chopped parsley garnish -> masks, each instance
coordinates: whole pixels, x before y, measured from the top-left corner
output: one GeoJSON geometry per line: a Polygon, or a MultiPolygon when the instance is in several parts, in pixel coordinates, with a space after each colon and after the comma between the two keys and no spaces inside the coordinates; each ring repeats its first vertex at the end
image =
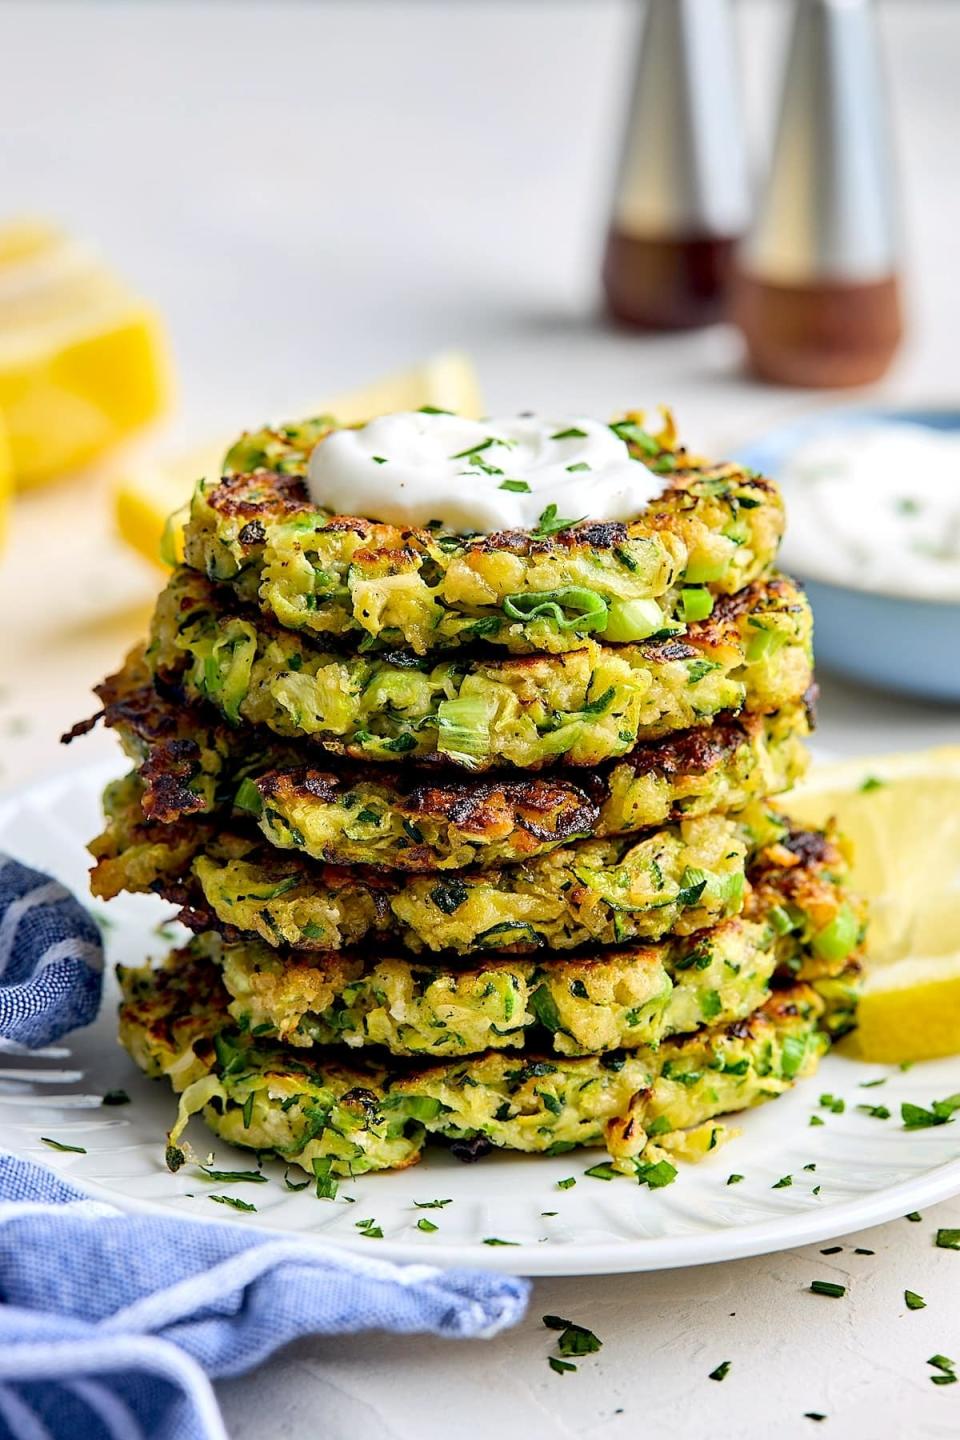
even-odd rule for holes
{"type": "Polygon", "coordinates": [[[331,1173],[332,1161],[330,1157],[314,1157],[312,1161],[312,1167],[316,1182],[315,1191],[317,1198],[335,1199],[338,1191],[338,1183],[331,1173]]]}
{"type": "Polygon", "coordinates": [[[810,1283],[809,1289],[811,1293],[826,1296],[832,1298],[842,1298],[846,1293],[846,1287],[837,1283],[818,1280],[816,1280],[810,1283]]]}
{"type": "Polygon", "coordinates": [[[827,1417],[825,1413],[817,1412],[804,1412],[804,1417],[812,1420],[816,1422],[823,1422],[827,1417]]]}
{"type": "Polygon", "coordinates": [[[592,467],[586,462],[577,462],[565,467],[566,471],[569,473],[574,473],[590,471],[592,467]]]}
{"type": "Polygon", "coordinates": [[[877,1105],[873,1106],[865,1104],[861,1104],[856,1107],[858,1111],[874,1118],[885,1120],[891,1118],[891,1112],[885,1105],[877,1105]]]}
{"type": "Polygon", "coordinates": [[[383,1234],[382,1229],[373,1218],[356,1221],[354,1226],[367,1238],[372,1238],[383,1239],[383,1234]]]}
{"type": "Polygon", "coordinates": [[[558,1181],[557,1184],[557,1189],[566,1190],[575,1186],[576,1184],[576,1178],[571,1176],[558,1181]]]}
{"type": "Polygon", "coordinates": [[[820,1250],[821,1255],[827,1256],[839,1253],[841,1253],[843,1247],[840,1245],[835,1245],[833,1246],[827,1247],[820,1250]]]}
{"type": "Polygon", "coordinates": [[[811,1127],[816,1126],[823,1126],[825,1122],[822,1117],[816,1114],[812,1114],[809,1120],[809,1124],[811,1127]]]}
{"type": "Polygon", "coordinates": [[[954,1250],[960,1250],[960,1229],[954,1228],[939,1228],[936,1233],[935,1238],[935,1245],[939,1248],[944,1248],[954,1250]]]}
{"type": "Polygon", "coordinates": [[[909,1310],[915,1311],[926,1307],[926,1301],[918,1294],[908,1289],[904,1293],[905,1302],[909,1310]]]}
{"type": "Polygon", "coordinates": [[[885,1084],[887,1077],[880,1077],[868,1081],[860,1082],[860,1088],[874,1088],[885,1084]]]}
{"type": "Polygon", "coordinates": [[[620,1172],[614,1169],[612,1165],[608,1162],[602,1162],[592,1167],[591,1167],[584,1172],[585,1176],[605,1181],[610,1181],[619,1176],[620,1172]]]}
{"type": "Polygon", "coordinates": [[[885,786],[887,782],[875,776],[871,775],[864,778],[859,787],[860,793],[868,793],[885,786]]]}
{"type": "Polygon", "coordinates": [[[417,1222],[417,1228],[426,1233],[432,1233],[438,1231],[438,1226],[433,1222],[429,1220],[426,1216],[421,1216],[417,1222]]]}
{"type": "Polygon", "coordinates": [[[793,1182],[792,1175],[785,1175],[771,1186],[775,1189],[792,1187],[793,1182]]]}
{"type": "Polygon", "coordinates": [[[455,413],[447,410],[429,404],[418,407],[418,413],[434,415],[451,415],[455,413]]]}
{"type": "Polygon", "coordinates": [[[906,1214],[904,1218],[909,1221],[915,1223],[921,1222],[923,1216],[917,1211],[906,1214]]]}
{"type": "Polygon", "coordinates": [[[131,1103],[129,1094],[123,1089],[119,1088],[107,1092],[103,1095],[101,1103],[105,1106],[119,1106],[131,1103]]]}
{"type": "Polygon", "coordinates": [[[633,445],[649,456],[658,456],[661,452],[661,447],[653,437],[634,421],[627,419],[612,423],[609,428],[626,444],[633,445]]]}
{"type": "Polygon", "coordinates": [[[480,455],[475,455],[469,463],[472,470],[479,470],[483,473],[489,475],[501,476],[505,473],[502,468],[493,465],[488,462],[480,455]]]}
{"type": "Polygon", "coordinates": [[[486,439],[449,457],[453,459],[468,458],[480,453],[498,443],[495,437],[487,437],[486,439]]]}
{"type": "Polygon", "coordinates": [[[933,1384],[944,1385],[955,1383],[957,1379],[955,1372],[955,1362],[946,1356],[938,1354],[933,1356],[927,1361],[928,1365],[941,1373],[930,1377],[933,1384]]]}
{"type": "Polygon", "coordinates": [[[742,1174],[732,1173],[728,1177],[726,1183],[728,1186],[739,1183],[745,1178],[742,1174]]]}
{"type": "Polygon", "coordinates": [[[549,1329],[560,1332],[557,1342],[557,1347],[561,1356],[568,1358],[572,1356],[579,1357],[599,1351],[603,1343],[591,1330],[576,1323],[555,1315],[543,1315],[543,1324],[549,1329]]]}
{"type": "Polygon", "coordinates": [[[441,1209],[452,1203],[452,1199],[436,1199],[426,1202],[421,1202],[413,1201],[415,1208],[422,1209],[441,1209]]]}
{"type": "Polygon", "coordinates": [[[670,1161],[664,1159],[654,1163],[636,1162],[637,1179],[639,1184],[646,1184],[651,1190],[662,1188],[672,1183],[677,1178],[678,1170],[670,1161]]]}
{"type": "Polygon", "coordinates": [[[59,1151],[73,1153],[86,1154],[87,1150],[83,1147],[73,1145],[58,1141],[49,1137],[41,1137],[42,1141],[53,1149],[59,1151]]]}
{"type": "Polygon", "coordinates": [[[505,479],[499,484],[498,489],[514,493],[531,493],[531,487],[526,481],[513,479],[505,479]]]}
{"type": "Polygon", "coordinates": [[[256,1212],[256,1206],[251,1203],[235,1197],[224,1195],[209,1195],[208,1197],[211,1201],[228,1206],[239,1211],[250,1212],[256,1212]]]}
{"type": "Polygon", "coordinates": [[[539,518],[537,526],[531,533],[536,538],[545,538],[580,523],[585,517],[577,519],[565,518],[558,515],[556,504],[552,503],[544,509],[539,518]]]}
{"type": "Polygon", "coordinates": [[[577,438],[587,438],[587,432],[575,427],[571,427],[556,433],[551,436],[551,440],[559,440],[577,438]]]}
{"type": "Polygon", "coordinates": [[[550,1367],[555,1373],[562,1374],[566,1372],[576,1372],[577,1368],[575,1364],[565,1361],[554,1356],[548,1356],[548,1363],[550,1367]]]}
{"type": "Polygon", "coordinates": [[[816,1172],[816,1162],[809,1162],[802,1167],[805,1172],[816,1172]]]}
{"type": "Polygon", "coordinates": [[[306,1188],[310,1182],[308,1178],[299,1183],[292,1182],[289,1178],[289,1167],[284,1171],[283,1181],[285,1188],[290,1191],[298,1192],[306,1188]]]}
{"type": "Polygon", "coordinates": [[[226,1183],[240,1182],[267,1183],[268,1177],[259,1171],[229,1171],[212,1169],[206,1166],[199,1166],[200,1169],[206,1178],[217,1182],[226,1183]]]}
{"type": "Polygon", "coordinates": [[[379,465],[383,464],[388,463],[387,457],[377,456],[372,457],[373,462],[379,465]]]}
{"type": "Polygon", "coordinates": [[[540,1212],[542,1217],[548,1218],[552,1218],[557,1216],[559,1212],[551,1211],[543,1211],[545,1212],[540,1212]]]}
{"type": "Polygon", "coordinates": [[[960,1093],[956,1093],[940,1101],[934,1100],[928,1109],[906,1102],[901,1105],[901,1115],[906,1129],[911,1130],[943,1125],[950,1122],[954,1112],[960,1108],[960,1093]]]}
{"type": "Polygon", "coordinates": [[[496,1237],[485,1237],[482,1242],[486,1245],[491,1246],[518,1246],[520,1242],[515,1242],[496,1237]]]}
{"type": "Polygon", "coordinates": [[[865,1255],[872,1256],[876,1253],[874,1250],[863,1247],[856,1247],[853,1253],[856,1255],[865,1255]]]}
{"type": "Polygon", "coordinates": [[[825,1093],[820,1096],[820,1105],[835,1114],[842,1114],[845,1110],[845,1101],[840,1097],[835,1096],[829,1093],[825,1093]]]}
{"type": "Polygon", "coordinates": [[[709,1379],[720,1382],[724,1380],[730,1371],[731,1363],[729,1360],[725,1360],[709,1373],[709,1379]]]}

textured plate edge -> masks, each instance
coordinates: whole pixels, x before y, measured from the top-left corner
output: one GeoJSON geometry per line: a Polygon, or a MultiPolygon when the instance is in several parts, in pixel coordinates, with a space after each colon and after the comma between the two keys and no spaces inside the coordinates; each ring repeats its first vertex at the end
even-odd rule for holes
{"type": "MultiPolygon", "coordinates": [[[[428,1252],[422,1243],[376,1242],[372,1253],[384,1260],[404,1264],[431,1265],[438,1269],[485,1270],[536,1278],[638,1273],[695,1267],[790,1250],[878,1226],[902,1217],[919,1205],[936,1204],[960,1195],[960,1161],[957,1157],[918,1177],[858,1199],[834,1203],[820,1210],[701,1235],[584,1245],[573,1243],[544,1250],[519,1243],[514,1254],[481,1245],[431,1245],[428,1252]],[[561,1263],[561,1255],[567,1255],[570,1263],[561,1263]]],[[[231,1217],[195,1215],[179,1218],[205,1225],[241,1224],[253,1234],[266,1239],[296,1240],[307,1248],[371,1254],[371,1241],[362,1237],[326,1238],[306,1232],[249,1224],[231,1217]]],[[[65,1169],[55,1173],[91,1198],[122,1212],[176,1218],[167,1204],[129,1199],[91,1181],[77,1183],[65,1169]]]]}

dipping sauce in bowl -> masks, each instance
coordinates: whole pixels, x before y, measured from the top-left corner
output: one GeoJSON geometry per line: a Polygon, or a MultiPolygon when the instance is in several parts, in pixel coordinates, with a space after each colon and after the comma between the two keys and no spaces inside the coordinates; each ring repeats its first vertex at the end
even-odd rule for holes
{"type": "Polygon", "coordinates": [[[960,703],[960,410],[871,410],[832,411],[773,431],[738,453],[737,460],[781,482],[789,518],[780,563],[804,583],[814,611],[818,663],[877,687],[943,701],[960,703]]]}
{"type": "Polygon", "coordinates": [[[953,432],[910,423],[877,421],[874,425],[843,429],[807,440],[787,458],[778,477],[783,482],[789,506],[789,525],[784,546],[784,561],[805,576],[894,595],[940,601],[960,601],[960,430],[953,432]]]}

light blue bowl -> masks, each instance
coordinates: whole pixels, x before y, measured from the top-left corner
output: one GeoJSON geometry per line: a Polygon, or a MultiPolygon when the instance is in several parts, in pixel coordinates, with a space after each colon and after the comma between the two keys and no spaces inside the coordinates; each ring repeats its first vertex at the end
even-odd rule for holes
{"type": "MultiPolygon", "coordinates": [[[[910,598],[831,583],[800,575],[814,611],[817,662],[870,685],[939,701],[960,702],[960,603],[910,598]]],[[[797,447],[819,434],[868,425],[885,420],[918,424],[941,430],[960,431],[960,411],[875,408],[828,412],[773,431],[738,452],[735,459],[776,479],[797,447]]]]}

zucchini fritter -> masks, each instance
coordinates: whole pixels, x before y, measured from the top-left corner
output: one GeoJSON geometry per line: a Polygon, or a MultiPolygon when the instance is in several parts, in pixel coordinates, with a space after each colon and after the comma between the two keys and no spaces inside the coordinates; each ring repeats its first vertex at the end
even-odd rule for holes
{"type": "Polygon", "coordinates": [[[90,879],[93,892],[105,900],[121,888],[126,854],[131,855],[134,884],[188,903],[187,923],[255,935],[271,944],[307,949],[339,949],[356,945],[372,934],[392,935],[415,951],[470,953],[485,949],[515,952],[618,943],[636,938],[657,939],[671,932],[691,933],[737,913],[742,906],[748,837],[747,827],[724,817],[706,816],[661,828],[641,839],[584,840],[507,869],[454,875],[416,874],[324,866],[281,852],[242,831],[210,833],[210,827],[189,822],[163,827],[147,822],[143,835],[135,829],[139,785],[133,775],[108,787],[104,809],[117,819],[118,848],[110,828],[91,847],[99,862],[90,879]],[[192,866],[182,866],[182,836],[198,833],[192,866]],[[168,862],[155,832],[169,833],[173,858],[168,862]],[[185,889],[179,882],[192,876],[194,884],[185,889]],[[153,883],[145,870],[154,864],[153,883]]]}
{"type": "Polygon", "coordinates": [[[658,1147],[684,1143],[682,1133],[724,1114],[745,1109],[778,1095],[815,1069],[827,1039],[815,1028],[822,1002],[804,985],[775,995],[749,1018],[652,1049],[585,1057],[541,1059],[498,1052],[422,1067],[349,1063],[320,1051],[316,1057],[269,1044],[238,1030],[226,1012],[226,996],[213,966],[199,962],[165,969],[120,970],[125,999],[120,1014],[121,1041],[147,1075],[166,1075],[181,1097],[178,1119],[169,1137],[168,1162],[175,1168],[185,1159],[179,1140],[191,1115],[200,1112],[212,1130],[227,1142],[277,1155],[317,1176],[319,1191],[331,1178],[407,1166],[417,1161],[429,1135],[471,1144],[474,1157],[484,1147],[554,1154],[580,1146],[606,1145],[620,1168],[641,1178],[650,1134],[658,1147]]]}
{"type": "Polygon", "coordinates": [[[774,933],[766,924],[736,918],[694,936],[645,947],[631,946],[565,959],[528,960],[497,957],[470,965],[427,966],[400,955],[374,958],[349,952],[279,952],[257,941],[226,945],[212,932],[197,938],[179,963],[192,954],[219,963],[231,999],[230,1012],[241,1028],[297,1046],[344,1044],[352,1048],[375,1045],[399,1055],[463,1056],[491,1049],[521,1049],[531,1043],[531,1031],[557,1053],[574,1056],[658,1044],[663,1038],[743,1018],[764,1003],[777,959],[774,933]]]}
{"type": "MultiPolygon", "coordinates": [[[[779,969],[813,981],[836,975],[863,951],[867,925],[866,903],[846,888],[850,865],[845,840],[831,829],[824,831],[794,830],[782,835],[766,834],[753,855],[745,913],[752,918],[765,913],[780,935],[779,969]]],[[[842,1009],[842,995],[835,1002],[842,1009]]],[[[846,1006],[849,1019],[849,995],[846,1006]]]]}
{"type": "Polygon", "coordinates": [[[803,773],[808,759],[803,741],[811,726],[807,705],[792,705],[770,716],[723,716],[710,724],[638,746],[621,761],[571,779],[556,771],[548,778],[526,775],[477,780],[408,768],[340,764],[335,770],[302,765],[302,759],[278,742],[264,746],[261,732],[231,727],[204,708],[182,707],[161,698],[147,680],[141,657],[133,653],[122,670],[97,687],[106,724],[117,729],[126,752],[137,764],[145,816],[164,821],[236,807],[255,816],[265,837],[280,849],[293,849],[330,864],[371,864],[407,870],[485,868],[525,860],[578,837],[628,834],[678,818],[741,809],[749,800],[786,790],[803,773]]]}
{"type": "Polygon", "coordinates": [[[236,791],[235,803],[256,817],[261,831],[272,845],[333,864],[373,864],[405,870],[484,868],[515,863],[587,835],[599,838],[631,834],[674,820],[710,813],[737,811],[753,799],[786,790],[805,769],[807,757],[802,738],[809,731],[804,707],[791,706],[775,715],[728,718],[639,746],[621,761],[577,779],[530,776],[484,782],[423,780],[414,774],[392,772],[381,781],[375,772],[272,769],[236,791]]]}
{"type": "Polygon", "coordinates": [[[258,938],[273,946],[316,951],[347,949],[383,935],[403,942],[411,951],[520,953],[658,939],[670,933],[689,934],[740,912],[775,928],[778,971],[806,979],[837,974],[860,949],[864,935],[864,908],[845,888],[847,862],[833,835],[791,830],[787,822],[760,804],[751,805],[738,820],[710,815],[663,828],[641,838],[582,842],[502,871],[415,875],[322,865],[274,850],[250,832],[221,830],[193,821],[164,826],[142,818],[139,781],[133,774],[108,786],[104,799],[109,827],[90,847],[97,860],[91,878],[92,893],[105,900],[123,890],[154,891],[185,907],[183,918],[194,930],[221,929],[229,939],[258,938]]]}
{"type": "Polygon", "coordinates": [[[641,640],[672,624],[672,616],[684,607],[681,583],[728,595],[757,579],[773,562],[783,530],[783,502],[772,483],[733,464],[710,464],[678,448],[671,427],[653,438],[632,415],[614,427],[636,457],[664,475],[664,492],[631,523],[585,521],[546,535],[516,531],[469,538],[328,514],[312,505],[302,478],[312,449],[337,425],[328,416],[243,436],[226,457],[224,480],[197,488],[185,534],[186,563],[213,580],[232,584],[242,597],[285,626],[327,636],[348,635],[363,648],[409,647],[419,654],[484,641],[518,652],[560,652],[577,647],[585,633],[617,640],[641,640]]]}
{"type": "Polygon", "coordinates": [[[590,766],[629,753],[638,743],[707,722],[722,711],[771,712],[801,700],[811,683],[811,615],[801,591],[785,577],[774,577],[718,601],[711,619],[690,626],[685,636],[645,645],[601,645],[589,639],[573,652],[501,660],[478,657],[431,661],[404,652],[365,657],[318,650],[301,636],[224,605],[224,594],[186,566],[175,573],[157,602],[146,659],[156,681],[180,701],[211,703],[229,722],[265,726],[286,739],[309,737],[331,752],[383,762],[405,755],[481,771],[503,764],[533,770],[552,764],[590,766]]]}

